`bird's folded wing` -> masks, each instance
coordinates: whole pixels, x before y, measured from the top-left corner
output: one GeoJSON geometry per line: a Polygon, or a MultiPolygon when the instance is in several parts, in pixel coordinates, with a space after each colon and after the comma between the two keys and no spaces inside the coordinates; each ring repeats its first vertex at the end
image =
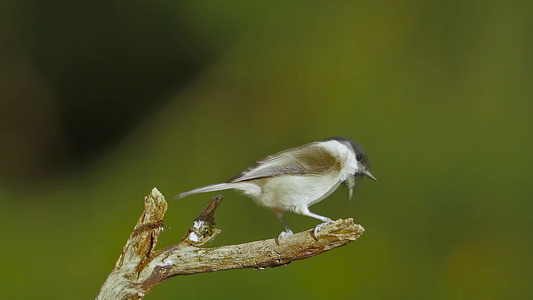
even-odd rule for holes
{"type": "Polygon", "coordinates": [[[317,145],[310,144],[303,149],[299,148],[291,149],[266,157],[238,175],[229,180],[228,182],[238,182],[268,177],[283,175],[315,175],[323,173],[332,168],[341,168],[340,162],[327,150],[317,145]]]}

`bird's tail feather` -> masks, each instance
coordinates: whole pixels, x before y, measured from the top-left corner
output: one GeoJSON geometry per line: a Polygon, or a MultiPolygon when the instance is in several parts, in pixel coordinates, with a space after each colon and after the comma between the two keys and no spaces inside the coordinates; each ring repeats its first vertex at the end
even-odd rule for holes
{"type": "Polygon", "coordinates": [[[175,196],[174,198],[179,199],[183,198],[189,195],[194,194],[224,190],[233,188],[235,187],[231,184],[225,183],[221,183],[217,184],[214,184],[194,189],[190,191],[185,192],[175,196]]]}

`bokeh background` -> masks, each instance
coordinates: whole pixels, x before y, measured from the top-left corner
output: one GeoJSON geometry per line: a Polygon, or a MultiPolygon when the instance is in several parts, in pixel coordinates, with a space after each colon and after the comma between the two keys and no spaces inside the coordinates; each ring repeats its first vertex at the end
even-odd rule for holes
{"type": "MultiPolygon", "coordinates": [[[[142,210],[143,198],[155,185],[167,198],[169,205],[161,246],[178,242],[212,195],[196,195],[177,201],[171,197],[190,188],[226,180],[267,154],[332,136],[346,136],[360,142],[369,154],[378,182],[362,181],[351,203],[343,187],[311,210],[334,219],[352,217],[367,230],[357,242],[313,258],[275,269],[229,271],[175,278],[156,287],[145,299],[226,299],[533,299],[532,143],[533,93],[533,5],[527,1],[354,1],[350,2],[224,1],[23,1],[9,0],[0,2],[0,215],[2,230],[0,289],[5,299],[93,299],[119,255],[142,210]]],[[[229,190],[215,218],[223,231],[212,247],[275,237],[283,228],[272,213],[229,190]]],[[[314,227],[316,220],[289,214],[286,218],[296,232],[314,227]]]]}

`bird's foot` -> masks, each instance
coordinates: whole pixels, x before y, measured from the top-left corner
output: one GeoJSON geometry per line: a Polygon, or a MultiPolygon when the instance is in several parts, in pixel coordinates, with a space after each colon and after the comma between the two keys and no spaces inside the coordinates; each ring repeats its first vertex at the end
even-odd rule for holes
{"type": "Polygon", "coordinates": [[[288,236],[293,235],[293,234],[292,230],[285,230],[287,231],[282,231],[279,235],[275,240],[276,243],[279,247],[279,241],[284,238],[288,236]]]}
{"type": "Polygon", "coordinates": [[[334,221],[328,218],[323,222],[324,223],[319,224],[315,227],[314,232],[313,230],[315,240],[318,240],[318,233],[323,227],[329,223],[333,222],[334,221]]]}

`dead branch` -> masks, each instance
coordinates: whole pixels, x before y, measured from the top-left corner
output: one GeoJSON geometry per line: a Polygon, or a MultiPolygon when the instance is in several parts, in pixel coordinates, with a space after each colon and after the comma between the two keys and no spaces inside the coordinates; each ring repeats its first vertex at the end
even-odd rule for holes
{"type": "Polygon", "coordinates": [[[214,227],[214,214],[222,199],[222,195],[214,197],[200,216],[196,219],[183,240],[179,243],[155,251],[159,236],[163,229],[163,218],[167,208],[167,203],[160,192],[155,187],[151,193],[145,197],[144,210],[113,269],[104,283],[96,299],[141,299],[155,286],[165,280],[178,275],[187,275],[233,269],[251,268],[260,269],[288,264],[293,261],[307,258],[344,245],[357,239],[364,231],[363,227],[354,223],[352,219],[340,219],[326,225],[319,231],[318,238],[314,238],[313,229],[285,237],[277,244],[275,239],[256,241],[243,244],[209,248],[204,247],[205,243],[212,241],[221,231],[214,227]]]}

